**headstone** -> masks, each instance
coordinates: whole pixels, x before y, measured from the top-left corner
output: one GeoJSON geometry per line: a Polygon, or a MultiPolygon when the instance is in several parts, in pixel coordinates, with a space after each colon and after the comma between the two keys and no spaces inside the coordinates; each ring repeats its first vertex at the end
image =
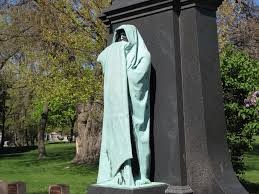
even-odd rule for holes
{"type": "Polygon", "coordinates": [[[70,194],[69,186],[64,184],[56,184],[58,185],[53,185],[49,186],[49,194],[70,194]]]}
{"type": "Polygon", "coordinates": [[[0,132],[0,143],[2,140],[2,132],[0,132]]]}
{"type": "MultiPolygon", "coordinates": [[[[220,78],[216,18],[216,10],[223,0],[122,0],[113,0],[110,8],[104,11],[101,18],[107,26],[110,32],[109,43],[115,29],[122,24],[132,24],[136,26],[143,38],[152,56],[151,91],[151,102],[152,120],[151,124],[152,150],[152,173],[153,181],[166,183],[170,185],[165,191],[156,194],[173,193],[183,193],[216,194],[244,194],[248,193],[239,182],[233,170],[226,140],[226,126],[225,122],[220,78]]],[[[89,194],[96,194],[95,190],[90,190],[89,194]]],[[[116,193],[123,193],[117,189],[116,193]]]]}
{"type": "Polygon", "coordinates": [[[8,143],[10,142],[8,141],[4,141],[4,145],[2,146],[7,147],[9,147],[8,143]]]}
{"type": "Polygon", "coordinates": [[[61,135],[57,134],[59,133],[53,132],[49,134],[49,141],[54,143],[59,142],[61,141],[57,138],[61,135]]]}
{"type": "Polygon", "coordinates": [[[8,194],[8,186],[7,182],[0,180],[0,194],[8,194]]]}
{"type": "Polygon", "coordinates": [[[69,136],[65,135],[63,140],[61,141],[65,142],[69,142],[68,137],[69,136]]]}
{"type": "Polygon", "coordinates": [[[26,194],[26,184],[23,182],[11,182],[13,183],[8,183],[8,194],[26,194]]]}

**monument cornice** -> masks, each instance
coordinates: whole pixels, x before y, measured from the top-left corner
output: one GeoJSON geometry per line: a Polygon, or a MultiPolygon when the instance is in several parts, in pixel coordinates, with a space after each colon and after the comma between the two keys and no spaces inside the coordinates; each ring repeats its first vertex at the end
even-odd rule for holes
{"type": "Polygon", "coordinates": [[[181,8],[181,10],[187,9],[193,7],[198,7],[207,9],[212,10],[217,10],[217,9],[221,4],[224,1],[222,0],[180,0],[181,8]]]}
{"type": "Polygon", "coordinates": [[[212,10],[216,10],[219,5],[221,4],[222,0],[126,0],[115,0],[112,4],[108,9],[104,10],[103,14],[100,17],[106,25],[110,26],[109,25],[129,20],[146,16],[174,9],[178,11],[188,9],[194,7],[198,7],[207,9],[212,10]]]}
{"type": "Polygon", "coordinates": [[[143,17],[149,15],[153,15],[153,14],[169,10],[172,10],[174,7],[174,0],[130,0],[127,2],[122,0],[123,4],[119,1],[115,1],[108,9],[104,10],[103,14],[100,17],[106,25],[110,25],[116,23],[118,23],[132,19],[143,17]]]}

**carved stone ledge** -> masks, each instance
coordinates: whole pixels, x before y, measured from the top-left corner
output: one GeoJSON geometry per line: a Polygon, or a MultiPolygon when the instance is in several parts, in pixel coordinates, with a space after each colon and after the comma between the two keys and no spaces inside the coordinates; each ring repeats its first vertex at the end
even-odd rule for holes
{"type": "Polygon", "coordinates": [[[193,190],[189,187],[191,186],[186,185],[188,186],[169,186],[165,192],[167,194],[193,194],[193,190]]]}
{"type": "Polygon", "coordinates": [[[222,1],[223,0],[180,0],[181,6],[180,5],[181,9],[182,10],[187,9],[193,7],[198,7],[211,10],[215,10],[215,12],[220,5],[221,5],[222,1]]]}
{"type": "Polygon", "coordinates": [[[149,15],[153,15],[153,14],[169,10],[172,10],[175,6],[174,5],[176,1],[172,0],[133,0],[127,1],[121,0],[123,1],[115,1],[110,8],[106,9],[100,17],[106,25],[110,25],[115,23],[119,23],[125,21],[149,15]]]}

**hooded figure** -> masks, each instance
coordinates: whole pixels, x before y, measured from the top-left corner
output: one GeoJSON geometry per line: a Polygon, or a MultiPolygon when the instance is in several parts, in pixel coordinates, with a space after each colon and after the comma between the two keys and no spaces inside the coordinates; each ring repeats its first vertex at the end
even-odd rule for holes
{"type": "Polygon", "coordinates": [[[103,120],[102,139],[100,155],[99,168],[97,183],[114,186],[118,185],[127,186],[137,186],[149,183],[150,151],[149,138],[150,140],[150,113],[149,86],[151,66],[151,56],[143,40],[136,27],[132,25],[123,25],[115,30],[114,36],[112,44],[105,49],[98,57],[97,61],[102,64],[104,76],[104,111],[103,120]],[[139,168],[137,174],[133,174],[132,164],[133,156],[133,143],[136,149],[137,159],[139,168]]]}

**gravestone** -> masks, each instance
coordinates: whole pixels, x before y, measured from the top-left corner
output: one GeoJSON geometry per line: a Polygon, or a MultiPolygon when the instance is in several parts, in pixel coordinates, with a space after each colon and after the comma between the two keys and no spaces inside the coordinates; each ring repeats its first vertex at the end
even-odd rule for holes
{"type": "Polygon", "coordinates": [[[8,194],[8,184],[4,181],[0,180],[0,194],[8,194]]]}
{"type": "Polygon", "coordinates": [[[8,183],[8,194],[26,194],[26,184],[23,182],[11,182],[13,183],[8,183]]]}
{"type": "MultiPolygon", "coordinates": [[[[156,194],[173,193],[224,194],[244,194],[248,193],[239,182],[233,170],[226,140],[226,128],[223,105],[219,68],[218,44],[217,37],[216,10],[223,0],[114,0],[110,8],[104,11],[101,18],[106,25],[110,32],[109,43],[115,29],[123,24],[132,24],[137,27],[152,55],[151,91],[152,121],[151,125],[152,137],[152,181],[167,183],[168,188],[156,194]]],[[[96,186],[90,187],[89,194],[98,194],[100,189],[105,193],[115,193],[108,189],[96,186]]],[[[116,193],[128,193],[120,190],[116,189],[116,193]]]]}
{"type": "Polygon", "coordinates": [[[9,147],[9,144],[8,146],[9,142],[10,141],[4,141],[4,143],[3,147],[9,147]]]}
{"type": "Polygon", "coordinates": [[[49,186],[49,194],[70,194],[69,186],[68,185],[60,184],[56,184],[58,185],[53,185],[49,186]]]}

